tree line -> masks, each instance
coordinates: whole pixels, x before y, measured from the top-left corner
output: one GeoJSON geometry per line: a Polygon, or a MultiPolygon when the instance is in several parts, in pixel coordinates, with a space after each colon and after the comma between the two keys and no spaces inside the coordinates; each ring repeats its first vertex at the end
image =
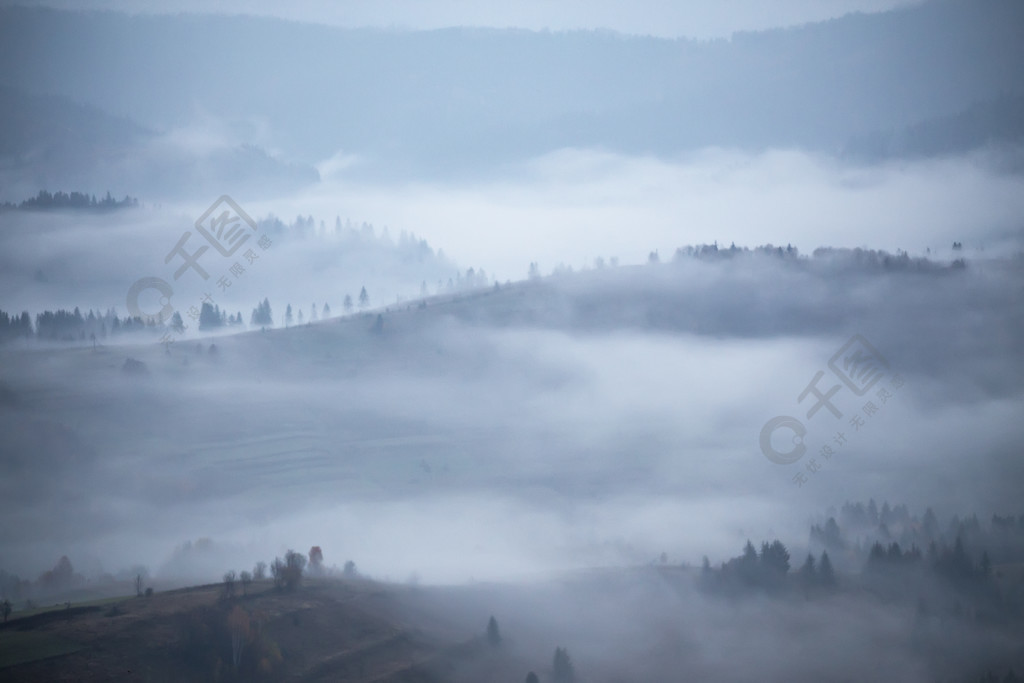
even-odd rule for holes
{"type": "MultiPolygon", "coordinates": [[[[241,312],[230,313],[215,303],[204,302],[197,308],[191,308],[184,313],[176,310],[167,321],[162,323],[136,316],[119,316],[114,308],[106,311],[89,310],[83,314],[80,308],[49,310],[36,314],[34,322],[28,311],[16,314],[0,310],[0,344],[22,339],[68,342],[97,342],[122,333],[148,331],[158,335],[170,331],[181,335],[194,323],[200,331],[209,331],[227,327],[245,326],[245,321],[241,312]]],[[[284,317],[285,326],[293,324],[297,312],[297,324],[331,318],[332,314],[331,306],[326,302],[320,307],[313,303],[306,318],[302,310],[294,309],[288,303],[284,317]]],[[[248,323],[250,327],[273,327],[275,323],[273,311],[267,297],[252,309],[248,323]]],[[[357,295],[360,311],[370,306],[370,296],[364,286],[357,295]]],[[[352,313],[355,307],[351,295],[346,294],[343,306],[345,314],[352,313]]]]}
{"type": "Polygon", "coordinates": [[[57,191],[52,193],[41,189],[38,194],[19,203],[5,202],[0,205],[0,210],[22,210],[29,211],[52,210],[82,210],[105,211],[139,207],[138,199],[126,195],[122,200],[115,199],[109,191],[101,199],[97,199],[95,195],[75,191],[69,192],[57,191]]]}

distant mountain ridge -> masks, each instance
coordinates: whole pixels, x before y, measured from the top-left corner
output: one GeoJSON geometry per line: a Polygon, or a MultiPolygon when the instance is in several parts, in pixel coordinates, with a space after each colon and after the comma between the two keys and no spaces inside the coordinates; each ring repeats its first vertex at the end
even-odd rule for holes
{"type": "Polygon", "coordinates": [[[1019,72],[1024,60],[1024,4],[1013,0],[937,0],[881,14],[855,15],[803,27],[733,35],[733,39],[705,42],[624,36],[606,32],[539,33],[517,30],[456,29],[416,32],[332,28],[259,18],[191,15],[163,16],[11,8],[0,10],[0,81],[32,92],[60,95],[164,131],[188,124],[198,111],[222,121],[248,140],[283,153],[287,160],[310,164],[342,151],[365,159],[360,171],[415,175],[466,174],[565,147],[601,147],[615,152],[669,154],[708,145],[757,149],[780,146],[839,152],[849,139],[879,130],[897,130],[932,118],[950,116],[1003,94],[1024,94],[1019,72]]]}
{"type": "Polygon", "coordinates": [[[878,131],[854,138],[844,150],[844,156],[857,160],[880,161],[896,158],[926,158],[959,154],[986,148],[1017,148],[1017,170],[1024,168],[1024,95],[1004,95],[996,99],[976,104],[954,115],[929,119],[895,131],[878,131]]]}
{"type": "Polygon", "coordinates": [[[112,189],[117,196],[140,194],[149,199],[172,198],[198,191],[211,184],[271,192],[291,189],[314,182],[320,177],[315,169],[281,162],[255,146],[226,144],[212,150],[199,151],[177,148],[164,143],[160,133],[124,117],[111,115],[92,105],[83,105],[59,95],[35,95],[21,89],[0,85],[0,203],[14,201],[42,190],[63,187],[82,188],[85,192],[100,195],[112,189]]]}

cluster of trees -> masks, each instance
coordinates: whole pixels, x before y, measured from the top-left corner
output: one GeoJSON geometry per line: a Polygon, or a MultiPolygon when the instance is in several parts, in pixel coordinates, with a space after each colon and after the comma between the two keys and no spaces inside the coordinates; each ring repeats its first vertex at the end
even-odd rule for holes
{"type": "Polygon", "coordinates": [[[809,553],[804,563],[798,572],[800,584],[805,590],[824,589],[829,590],[835,588],[837,583],[834,569],[827,551],[823,551],[819,560],[816,561],[814,555],[809,553]]]}
{"type": "Polygon", "coordinates": [[[53,595],[80,585],[84,582],[83,577],[75,572],[71,562],[67,556],[62,556],[56,563],[54,567],[41,573],[34,582],[27,579],[22,579],[17,575],[0,570],[0,596],[5,600],[28,600],[34,595],[53,595]]]}
{"type": "MultiPolygon", "coordinates": [[[[257,222],[261,231],[273,235],[286,235],[290,238],[328,238],[341,241],[351,254],[365,255],[365,261],[384,259],[396,261],[398,265],[424,267],[434,271],[453,272],[452,276],[436,280],[436,286],[427,285],[434,279],[422,280],[419,293],[422,298],[434,294],[456,293],[490,286],[495,283],[484,269],[469,268],[464,271],[455,269],[440,250],[435,252],[426,241],[407,231],[401,231],[397,239],[392,238],[387,227],[378,232],[371,223],[364,222],[357,224],[336,216],[332,230],[323,220],[316,220],[312,215],[298,216],[289,223],[271,215],[257,222]]],[[[357,305],[361,310],[369,306],[369,300],[361,291],[358,295],[346,294],[343,305],[345,313],[351,313],[357,305]]],[[[296,324],[302,324],[301,311],[295,310],[294,315],[296,324]]],[[[309,320],[316,320],[315,314],[309,320]]]]}
{"type": "Polygon", "coordinates": [[[955,515],[943,526],[930,508],[920,517],[913,515],[905,505],[877,505],[873,500],[866,503],[847,503],[822,524],[813,524],[810,530],[810,551],[799,570],[791,572],[789,551],[779,540],[763,543],[759,553],[748,540],[741,555],[722,563],[716,570],[705,556],[698,582],[700,589],[717,594],[740,595],[754,591],[784,595],[800,588],[809,597],[852,587],[887,600],[917,605],[917,619],[923,634],[949,618],[983,621],[1024,619],[1024,583],[1008,579],[1024,559],[1024,515],[994,515],[986,525],[974,515],[964,518],[955,515]],[[842,582],[837,581],[838,571],[845,572],[842,582]]]}
{"type": "MultiPolygon", "coordinates": [[[[262,232],[274,235],[286,235],[290,238],[329,238],[341,241],[351,253],[366,254],[368,258],[388,253],[402,265],[433,266],[432,270],[450,271],[450,264],[441,250],[435,251],[428,243],[411,232],[401,231],[397,239],[393,239],[386,226],[379,233],[371,223],[364,222],[357,224],[348,219],[344,221],[337,215],[332,229],[322,220],[317,221],[312,215],[298,216],[289,224],[271,215],[257,222],[262,232]]],[[[490,279],[483,269],[468,268],[465,272],[458,271],[446,281],[438,280],[435,293],[461,291],[490,285],[490,279]]],[[[425,297],[429,294],[426,281],[422,282],[420,294],[425,297]]],[[[361,308],[367,305],[360,299],[361,308]]]]}
{"type": "Polygon", "coordinates": [[[61,209],[82,210],[109,210],[138,207],[138,199],[127,196],[120,200],[116,200],[109,191],[102,199],[97,200],[95,195],[73,191],[69,193],[61,191],[53,192],[42,190],[35,196],[18,203],[6,202],[0,205],[0,210],[57,210],[61,209]]]}
{"type": "MultiPolygon", "coordinates": [[[[285,325],[289,326],[296,322],[296,312],[297,314],[297,323],[301,325],[305,322],[304,314],[302,310],[297,308],[294,313],[291,303],[286,306],[285,319],[285,325]]],[[[318,315],[316,302],[311,304],[308,322],[315,322],[321,318],[326,320],[331,317],[331,310],[329,304],[325,303],[320,313],[318,315]]],[[[347,310],[351,311],[351,297],[346,294],[347,310]]]]}
{"type": "MultiPolygon", "coordinates": [[[[200,309],[197,328],[201,331],[215,330],[222,327],[243,325],[243,321],[241,312],[229,315],[226,310],[219,309],[219,305],[202,302],[200,309]]],[[[185,324],[179,312],[175,311],[170,320],[170,328],[180,334],[186,329],[185,324]]]]}
{"type": "Polygon", "coordinates": [[[829,516],[825,523],[812,525],[810,531],[810,544],[812,548],[829,550],[846,560],[843,567],[851,570],[864,565],[877,543],[887,549],[893,543],[904,549],[929,549],[929,555],[941,555],[945,549],[951,550],[959,542],[975,563],[980,563],[983,556],[987,556],[994,563],[1024,562],[1024,515],[994,515],[984,524],[975,514],[964,518],[954,515],[943,525],[930,507],[920,516],[912,514],[906,506],[901,504],[891,505],[886,501],[879,507],[873,499],[868,502],[846,502],[837,513],[829,516]]]}
{"type": "MultiPolygon", "coordinates": [[[[441,280],[437,280],[435,294],[462,292],[490,286],[492,281],[484,269],[475,269],[471,267],[464,272],[456,271],[454,277],[449,277],[446,283],[441,280]]],[[[429,296],[429,289],[425,281],[421,284],[421,296],[429,296]]]]}
{"type": "Polygon", "coordinates": [[[0,343],[20,338],[32,338],[49,341],[94,341],[122,333],[149,329],[158,330],[162,328],[152,323],[148,323],[137,317],[119,317],[112,308],[105,313],[90,310],[85,314],[77,307],[72,310],[59,309],[55,311],[46,310],[36,315],[34,327],[27,311],[15,316],[0,310],[0,343]]]}
{"type": "Polygon", "coordinates": [[[963,270],[966,266],[966,261],[962,258],[956,259],[948,264],[931,260],[925,257],[910,257],[907,251],[900,250],[894,255],[882,250],[821,247],[812,252],[815,261],[828,262],[832,265],[845,266],[852,269],[869,270],[931,272],[944,272],[952,270],[963,270]]]}
{"type": "MultiPolygon", "coordinates": [[[[775,592],[784,590],[788,584],[787,579],[790,568],[790,552],[780,540],[776,539],[770,542],[763,542],[759,553],[749,539],[744,547],[742,554],[723,563],[716,569],[712,568],[707,557],[703,558],[699,585],[703,590],[725,593],[736,593],[754,589],[775,592]]],[[[835,579],[827,554],[817,568],[811,556],[802,570],[802,578],[808,585],[834,585],[835,579]]]]}
{"type": "MultiPolygon", "coordinates": [[[[769,257],[797,261],[810,264],[827,262],[831,265],[838,265],[860,270],[941,272],[966,268],[966,261],[961,258],[947,264],[922,257],[911,257],[905,250],[897,250],[896,254],[891,254],[883,250],[822,247],[815,249],[810,260],[800,256],[797,248],[789,244],[785,247],[768,244],[752,248],[736,246],[734,242],[727,248],[720,248],[716,242],[710,245],[691,245],[677,248],[673,261],[680,264],[688,259],[708,262],[721,261],[742,257],[769,257]]],[[[657,263],[656,252],[652,252],[649,263],[657,263]]]]}
{"type": "MultiPolygon", "coordinates": [[[[556,647],[552,661],[552,680],[556,683],[574,683],[576,679],[575,669],[570,656],[566,648],[560,647],[556,647]]],[[[529,671],[525,679],[525,683],[539,683],[540,679],[534,671],[529,671]]]]}
{"type": "Polygon", "coordinates": [[[6,342],[20,338],[31,338],[34,334],[30,316],[27,311],[23,312],[19,315],[16,314],[12,315],[4,311],[0,310],[0,343],[6,342]]]}
{"type": "Polygon", "coordinates": [[[303,216],[299,215],[290,223],[286,223],[272,214],[257,222],[261,231],[274,235],[287,235],[291,238],[335,237],[351,245],[370,245],[396,248],[402,253],[406,260],[425,261],[435,257],[435,252],[424,239],[419,238],[414,233],[402,230],[397,240],[392,239],[389,230],[386,226],[378,234],[373,224],[366,222],[357,224],[348,219],[343,222],[339,216],[335,217],[333,229],[329,228],[323,219],[318,221],[311,215],[303,216]]]}
{"type": "MultiPolygon", "coordinates": [[[[97,342],[122,333],[142,331],[150,331],[157,335],[168,330],[181,334],[188,328],[180,312],[175,311],[166,323],[161,324],[135,316],[119,316],[113,308],[103,312],[90,310],[85,314],[76,306],[73,310],[59,309],[54,311],[46,310],[36,315],[34,325],[28,310],[18,315],[0,310],[0,343],[21,339],[70,342],[97,342]]],[[[232,314],[215,304],[203,302],[198,313],[198,330],[205,331],[245,325],[241,311],[232,314]]],[[[269,301],[267,297],[253,309],[249,324],[254,327],[273,327],[273,313],[269,301]]],[[[364,286],[360,294],[360,307],[365,308],[370,302],[364,286]]],[[[321,313],[325,319],[332,313],[329,305],[325,303],[321,313]]],[[[291,305],[286,313],[286,324],[291,322],[291,305]]],[[[315,303],[311,312],[311,320],[317,320],[315,303]]],[[[351,310],[351,297],[346,296],[346,309],[351,310]]],[[[303,323],[303,314],[299,311],[299,323],[303,323]]]]}
{"type": "MultiPolygon", "coordinates": [[[[241,588],[243,596],[247,594],[248,587],[255,581],[262,581],[268,578],[268,573],[277,589],[294,590],[299,586],[304,575],[321,576],[326,574],[323,552],[320,546],[312,546],[307,556],[290,549],[285,554],[283,558],[277,556],[269,565],[265,562],[257,562],[251,572],[247,571],[236,573],[233,569],[224,574],[223,579],[225,597],[230,598],[235,597],[237,588],[241,588]]],[[[347,560],[342,574],[347,577],[356,577],[355,563],[347,560]]]]}
{"type": "MultiPolygon", "coordinates": [[[[268,298],[266,298],[253,309],[250,322],[253,327],[258,326],[269,327],[273,326],[273,316],[271,307],[268,298]]],[[[240,321],[240,313],[239,315],[239,323],[240,321]]]]}
{"type": "Polygon", "coordinates": [[[174,652],[176,663],[186,668],[193,680],[271,681],[280,679],[283,657],[280,649],[265,629],[266,615],[258,611],[251,611],[237,602],[225,601],[219,604],[177,613],[174,618],[179,637],[174,652]]]}
{"type": "MultiPolygon", "coordinates": [[[[358,296],[358,303],[360,310],[365,310],[370,304],[370,298],[365,286],[362,286],[358,296]]],[[[354,303],[351,294],[345,294],[343,301],[343,309],[345,314],[351,314],[354,308],[354,303]]],[[[299,323],[301,324],[302,320],[300,311],[299,323]]]]}
{"type": "MultiPolygon", "coordinates": [[[[552,662],[552,679],[558,683],[573,683],[576,679],[575,670],[567,649],[558,645],[555,650],[552,662]]],[[[486,643],[493,648],[501,646],[502,639],[497,621],[493,615],[488,620],[485,632],[486,643]]],[[[526,683],[539,683],[539,678],[535,672],[529,671],[525,679],[526,683]]]]}
{"type": "MultiPolygon", "coordinates": [[[[686,259],[693,259],[705,261],[718,261],[747,255],[770,256],[789,259],[799,259],[799,251],[791,245],[784,247],[769,244],[758,246],[753,249],[746,247],[737,247],[733,242],[728,249],[718,247],[717,241],[710,245],[690,245],[677,248],[673,258],[675,262],[679,263],[686,259]]],[[[657,252],[653,252],[648,259],[649,263],[658,263],[657,252]]]]}
{"type": "Polygon", "coordinates": [[[960,587],[987,583],[992,576],[992,562],[987,551],[983,551],[979,560],[975,561],[966,551],[962,540],[958,537],[951,547],[944,544],[937,546],[935,542],[930,543],[925,554],[914,544],[905,552],[896,541],[886,547],[880,542],[873,543],[864,569],[865,575],[890,575],[906,572],[927,572],[960,587]]]}

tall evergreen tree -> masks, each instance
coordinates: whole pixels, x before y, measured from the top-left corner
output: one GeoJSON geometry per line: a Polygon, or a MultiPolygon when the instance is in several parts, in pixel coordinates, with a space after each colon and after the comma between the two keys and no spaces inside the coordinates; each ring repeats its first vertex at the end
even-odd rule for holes
{"type": "Polygon", "coordinates": [[[493,647],[497,647],[501,642],[501,637],[496,619],[492,614],[487,625],[486,634],[488,643],[493,647]]]}
{"type": "Polygon", "coordinates": [[[571,659],[566,649],[561,647],[556,647],[553,659],[553,676],[555,681],[559,683],[572,683],[575,679],[575,674],[571,659]]]}
{"type": "Polygon", "coordinates": [[[836,586],[836,578],[832,564],[827,551],[823,551],[818,564],[818,578],[820,585],[829,588],[836,586]]]}

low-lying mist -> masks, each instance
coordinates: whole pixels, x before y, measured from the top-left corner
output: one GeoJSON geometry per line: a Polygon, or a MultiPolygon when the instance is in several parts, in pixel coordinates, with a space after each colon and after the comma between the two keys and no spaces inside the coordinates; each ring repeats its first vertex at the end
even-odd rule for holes
{"type": "Polygon", "coordinates": [[[1013,301],[1021,286],[1020,259],[980,261],[958,269],[939,263],[926,270],[853,263],[843,254],[802,258],[750,252],[713,258],[681,255],[672,263],[594,270],[432,298],[408,308],[213,339],[56,349],[5,349],[3,418],[7,469],[2,547],[12,569],[31,575],[68,553],[84,567],[147,565],[155,576],[217,577],[225,566],[244,566],[292,547],[323,546],[338,565],[351,558],[369,575],[443,583],[539,577],[570,568],[645,564],[664,554],[676,563],[728,557],[747,538],[780,537],[800,547],[809,521],[843,500],[886,496],[923,507],[985,514],[1013,507],[1022,473],[1013,446],[1020,442],[1022,318],[1013,301]],[[822,413],[808,421],[807,446],[815,451],[838,430],[846,432],[845,446],[798,482],[814,452],[795,465],[775,465],[758,450],[759,430],[773,415],[804,415],[812,405],[796,399],[837,350],[855,333],[868,339],[902,381],[888,402],[857,430],[848,422],[860,406],[850,393],[835,398],[844,420],[822,413]],[[207,536],[216,552],[192,566],[173,549],[207,536]],[[145,364],[140,375],[122,371],[128,356],[145,364]]]}

